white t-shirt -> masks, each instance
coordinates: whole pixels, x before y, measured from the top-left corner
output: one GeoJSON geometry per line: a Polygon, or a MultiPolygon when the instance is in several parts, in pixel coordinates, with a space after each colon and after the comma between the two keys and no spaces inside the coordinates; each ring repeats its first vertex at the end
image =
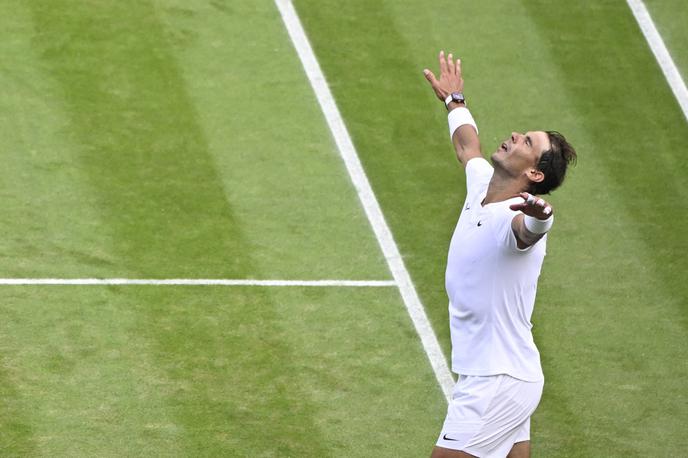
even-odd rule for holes
{"type": "Polygon", "coordinates": [[[450,302],[449,309],[452,350],[452,371],[458,374],[482,376],[504,374],[526,381],[543,381],[539,353],[532,337],[530,321],[535,300],[537,283],[546,250],[546,236],[529,248],[519,249],[511,226],[512,220],[519,212],[510,210],[509,205],[522,202],[520,197],[482,206],[494,169],[484,158],[473,158],[466,164],[467,194],[464,206],[450,244],[445,281],[450,302]]]}

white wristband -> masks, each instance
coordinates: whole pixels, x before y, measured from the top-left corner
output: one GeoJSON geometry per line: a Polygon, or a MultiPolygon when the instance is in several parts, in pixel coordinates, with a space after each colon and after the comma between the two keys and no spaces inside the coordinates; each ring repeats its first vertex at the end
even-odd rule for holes
{"type": "Polygon", "coordinates": [[[473,126],[478,134],[478,129],[474,120],[470,112],[467,108],[463,107],[458,107],[449,112],[448,117],[448,124],[449,130],[450,140],[453,140],[453,135],[456,130],[463,125],[467,124],[473,126]]]}
{"type": "Polygon", "coordinates": [[[526,229],[530,232],[534,234],[544,234],[550,230],[553,224],[554,215],[552,213],[547,219],[543,220],[527,215],[526,214],[524,218],[524,222],[526,229]]]}

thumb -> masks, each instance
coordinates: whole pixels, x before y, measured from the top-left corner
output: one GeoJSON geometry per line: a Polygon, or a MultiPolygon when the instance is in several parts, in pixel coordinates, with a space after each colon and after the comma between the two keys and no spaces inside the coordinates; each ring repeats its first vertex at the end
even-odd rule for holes
{"type": "Polygon", "coordinates": [[[526,206],[525,202],[521,203],[518,203],[510,205],[510,209],[513,211],[521,211],[525,209],[526,207],[526,206]]]}
{"type": "Polygon", "coordinates": [[[424,69],[424,71],[423,72],[426,78],[431,84],[431,85],[435,86],[439,83],[438,82],[434,74],[428,69],[424,69]]]}

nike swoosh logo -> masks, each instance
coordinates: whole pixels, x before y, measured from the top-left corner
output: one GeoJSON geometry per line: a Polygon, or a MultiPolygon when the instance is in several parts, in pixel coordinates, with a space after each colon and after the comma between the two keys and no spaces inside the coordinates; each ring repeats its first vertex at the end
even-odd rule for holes
{"type": "Polygon", "coordinates": [[[479,228],[482,224],[480,220],[477,224],[477,225],[479,228]]]}
{"type": "Polygon", "coordinates": [[[458,439],[454,439],[447,437],[447,435],[446,433],[443,437],[444,440],[451,441],[458,441],[458,439]]]}
{"type": "Polygon", "coordinates": [[[465,208],[465,210],[469,210],[470,209],[470,205],[467,205],[465,208]]]}

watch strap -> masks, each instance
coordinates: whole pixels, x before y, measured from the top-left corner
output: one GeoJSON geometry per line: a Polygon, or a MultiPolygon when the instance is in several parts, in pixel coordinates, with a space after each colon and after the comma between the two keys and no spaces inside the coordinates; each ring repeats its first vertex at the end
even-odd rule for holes
{"type": "Polygon", "coordinates": [[[446,107],[449,108],[449,103],[454,102],[460,103],[464,103],[465,105],[465,98],[462,92],[453,92],[452,93],[448,95],[444,102],[446,107]]]}

